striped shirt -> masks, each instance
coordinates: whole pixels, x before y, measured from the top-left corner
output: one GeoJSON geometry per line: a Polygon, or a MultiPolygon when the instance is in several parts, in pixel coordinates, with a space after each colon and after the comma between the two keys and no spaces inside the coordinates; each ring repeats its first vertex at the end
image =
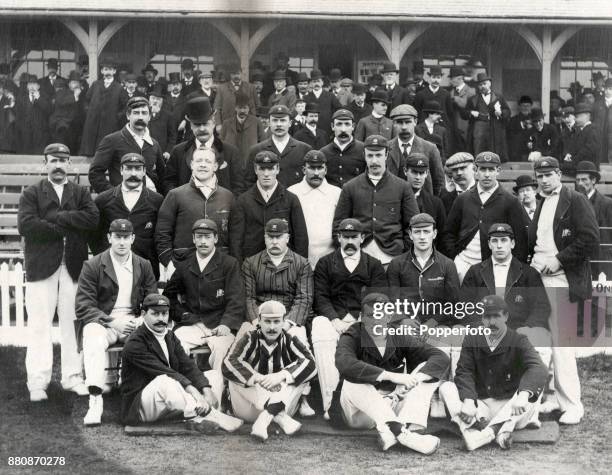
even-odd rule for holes
{"type": "Polygon", "coordinates": [[[312,313],[314,291],[313,272],[308,260],[289,249],[278,267],[274,265],[266,249],[243,261],[242,269],[246,293],[247,317],[250,322],[258,318],[258,306],[267,300],[277,300],[284,304],[288,312],[284,318],[300,325],[304,325],[312,313]]]}
{"type": "Polygon", "coordinates": [[[275,342],[268,344],[259,328],[246,333],[232,348],[223,363],[223,373],[226,378],[232,381],[248,386],[252,385],[252,379],[254,375],[259,374],[264,375],[276,373],[284,370],[290,374],[294,385],[299,385],[313,378],[316,374],[316,364],[313,356],[307,347],[296,337],[290,335],[284,330],[275,342]]]}

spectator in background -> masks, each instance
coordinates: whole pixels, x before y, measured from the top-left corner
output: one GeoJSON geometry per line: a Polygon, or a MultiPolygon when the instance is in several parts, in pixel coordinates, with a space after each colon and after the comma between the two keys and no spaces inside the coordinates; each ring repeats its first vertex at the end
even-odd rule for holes
{"type": "Polygon", "coordinates": [[[424,120],[415,127],[415,134],[425,140],[435,144],[438,149],[442,163],[445,162],[450,150],[450,141],[449,137],[450,131],[446,126],[440,124],[443,112],[438,102],[434,101],[428,101],[423,105],[422,112],[424,120]]]}
{"type": "Polygon", "coordinates": [[[518,104],[519,110],[518,114],[512,116],[508,122],[507,131],[507,137],[509,157],[511,161],[524,161],[531,150],[526,149],[526,139],[531,123],[531,111],[533,104],[533,100],[528,96],[524,95],[519,98],[518,104]]]}
{"type": "Polygon", "coordinates": [[[16,146],[16,152],[24,154],[41,154],[48,143],[49,133],[49,120],[52,110],[52,106],[51,99],[41,93],[39,84],[35,75],[28,75],[27,84],[27,93],[22,95],[17,98],[15,109],[17,131],[18,135],[16,146]]]}
{"type": "Polygon", "coordinates": [[[80,143],[82,127],[85,116],[84,101],[85,103],[85,95],[82,90],[80,74],[75,71],[71,71],[68,78],[68,88],[57,92],[55,98],[55,106],[49,122],[52,141],[65,144],[72,150],[77,150],[80,143]]]}
{"type": "Polygon", "coordinates": [[[160,86],[158,86],[151,91],[149,97],[149,101],[151,108],[151,118],[148,126],[151,137],[157,140],[161,148],[163,157],[166,161],[169,159],[171,151],[176,144],[177,134],[177,127],[174,119],[171,113],[167,109],[163,107],[164,95],[160,86]]]}
{"type": "Polygon", "coordinates": [[[362,118],[367,116],[371,114],[372,110],[372,106],[366,102],[366,85],[358,83],[353,85],[352,94],[353,100],[347,105],[346,109],[353,113],[354,119],[357,124],[362,118]]]}
{"type": "Polygon", "coordinates": [[[294,133],[293,137],[297,140],[307,144],[315,150],[319,150],[329,143],[329,133],[324,131],[318,127],[319,111],[318,105],[314,103],[310,103],[306,105],[305,112],[305,124],[294,133]]]}
{"type": "Polygon", "coordinates": [[[257,96],[254,86],[242,80],[241,76],[242,70],[238,64],[234,64],[229,67],[230,81],[218,86],[214,104],[215,118],[215,123],[220,126],[224,121],[233,117],[235,113],[236,101],[236,96],[239,91],[249,98],[249,106],[251,110],[255,110],[256,104],[255,97],[257,96]]]}

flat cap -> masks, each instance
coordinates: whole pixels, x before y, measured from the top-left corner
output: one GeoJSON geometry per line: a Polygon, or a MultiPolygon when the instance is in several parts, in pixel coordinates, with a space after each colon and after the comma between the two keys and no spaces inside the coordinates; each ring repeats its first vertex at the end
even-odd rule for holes
{"type": "Polygon", "coordinates": [[[418,118],[418,113],[414,107],[408,104],[402,104],[392,109],[390,114],[390,118],[395,120],[410,117],[418,118]]]}
{"type": "Polygon", "coordinates": [[[274,165],[279,163],[279,159],[278,155],[271,151],[261,151],[256,154],[254,158],[254,162],[259,165],[270,166],[270,167],[274,165]]]}
{"type": "Polygon", "coordinates": [[[427,227],[428,226],[433,225],[435,229],[436,224],[435,220],[432,216],[427,213],[420,213],[415,215],[410,219],[409,226],[411,228],[427,227]]]}
{"type": "Polygon", "coordinates": [[[343,78],[340,83],[340,86],[347,87],[352,86],[353,84],[353,80],[349,78],[343,78]]]}
{"type": "Polygon", "coordinates": [[[145,164],[145,160],[143,156],[137,153],[126,153],[128,154],[124,154],[121,158],[120,164],[122,165],[127,163],[134,164],[139,164],[144,166],[145,164]]]}
{"type": "Polygon", "coordinates": [[[287,220],[279,218],[273,218],[268,221],[265,226],[265,234],[274,235],[280,235],[289,232],[289,228],[287,220]]]}
{"type": "Polygon", "coordinates": [[[53,143],[46,146],[43,152],[44,155],[52,155],[56,157],[63,158],[70,158],[70,149],[66,145],[59,143],[53,143]]]}
{"type": "Polygon", "coordinates": [[[458,152],[449,157],[445,163],[445,166],[450,169],[456,166],[462,166],[466,163],[474,163],[474,156],[467,152],[458,152]]]}
{"type": "Polygon", "coordinates": [[[110,224],[109,229],[109,233],[128,234],[133,234],[134,232],[133,225],[129,220],[125,219],[114,219],[110,224]]]}
{"type": "Polygon", "coordinates": [[[514,239],[514,232],[512,228],[509,224],[505,223],[493,223],[488,230],[488,237],[497,236],[508,236],[514,239]]]}
{"type": "Polygon", "coordinates": [[[337,119],[348,120],[354,121],[354,116],[352,112],[346,109],[338,109],[333,113],[332,117],[332,121],[333,121],[337,119]]]}
{"type": "Polygon", "coordinates": [[[362,232],[362,226],[359,220],[352,218],[346,218],[339,223],[338,232],[345,235],[354,235],[358,234],[362,232]]]}
{"type": "Polygon", "coordinates": [[[505,301],[501,296],[495,295],[489,295],[484,297],[481,301],[483,305],[484,315],[496,314],[501,311],[506,312],[509,310],[505,301]]]}
{"type": "Polygon", "coordinates": [[[370,305],[376,303],[383,303],[390,302],[389,296],[382,292],[371,291],[364,296],[362,300],[362,307],[366,305],[370,305]]]}
{"type": "Polygon", "coordinates": [[[538,171],[542,172],[554,170],[559,168],[559,163],[557,159],[553,157],[545,156],[537,158],[534,162],[534,171],[538,171]]]}
{"type": "Polygon", "coordinates": [[[499,155],[493,152],[489,151],[483,151],[478,154],[475,159],[475,164],[480,167],[497,167],[501,165],[501,161],[499,155]]]}
{"type": "Polygon", "coordinates": [[[281,302],[274,300],[269,300],[259,305],[258,312],[260,317],[282,317],[287,313],[286,308],[281,302]]]}
{"type": "Polygon", "coordinates": [[[407,156],[405,166],[408,168],[416,169],[420,170],[424,170],[429,168],[429,158],[425,154],[418,152],[414,152],[407,156]]]}
{"type": "Polygon", "coordinates": [[[369,135],[365,140],[364,144],[364,148],[369,149],[376,149],[374,150],[387,149],[388,147],[388,142],[386,138],[380,135],[369,135]]]}
{"type": "Polygon", "coordinates": [[[275,116],[277,117],[288,116],[290,115],[290,111],[288,107],[282,104],[281,104],[270,107],[269,112],[269,116],[275,116]]]}
{"type": "Polygon", "coordinates": [[[171,304],[167,296],[161,295],[157,293],[149,293],[144,299],[142,305],[143,309],[148,310],[146,309],[153,308],[169,308],[171,304]]]}
{"type": "Polygon", "coordinates": [[[192,226],[192,233],[198,232],[212,232],[216,234],[218,233],[218,227],[215,221],[208,219],[197,219],[192,226]]]}
{"type": "Polygon", "coordinates": [[[129,111],[136,108],[143,107],[143,106],[150,107],[149,100],[145,97],[138,96],[134,96],[127,101],[126,106],[126,110],[129,111]]]}
{"type": "Polygon", "coordinates": [[[327,158],[325,154],[318,150],[309,150],[305,155],[303,159],[304,163],[316,165],[322,165],[327,163],[327,158]]]}

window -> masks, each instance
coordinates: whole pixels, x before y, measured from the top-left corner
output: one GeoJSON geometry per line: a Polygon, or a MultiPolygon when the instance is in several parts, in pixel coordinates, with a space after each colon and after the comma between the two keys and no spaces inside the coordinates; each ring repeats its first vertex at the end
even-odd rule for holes
{"type": "Polygon", "coordinates": [[[56,59],[58,62],[58,73],[60,76],[67,77],[70,71],[77,69],[76,64],[76,55],[74,51],[60,50],[30,50],[26,55],[21,57],[18,68],[13,73],[13,78],[17,84],[19,81],[19,77],[24,73],[32,74],[36,75],[39,79],[47,75],[47,71],[46,64],[49,59],[56,59]]]}
{"type": "Polygon", "coordinates": [[[577,81],[581,84],[583,88],[593,88],[594,84],[592,79],[592,75],[597,72],[603,74],[604,78],[608,78],[610,74],[608,70],[608,65],[604,60],[597,58],[592,58],[588,59],[571,57],[561,57],[560,85],[560,89],[559,93],[562,98],[566,100],[571,98],[569,91],[570,84],[577,81]]]}
{"type": "Polygon", "coordinates": [[[185,59],[192,59],[194,64],[194,69],[203,72],[212,72],[214,69],[214,58],[211,56],[186,56],[167,54],[156,54],[150,61],[153,67],[159,71],[158,77],[168,77],[168,73],[177,72],[181,73],[181,62],[185,59]]]}
{"type": "Polygon", "coordinates": [[[314,58],[308,58],[290,57],[289,62],[289,69],[293,70],[297,72],[303,72],[309,74],[314,67],[314,58]]]}

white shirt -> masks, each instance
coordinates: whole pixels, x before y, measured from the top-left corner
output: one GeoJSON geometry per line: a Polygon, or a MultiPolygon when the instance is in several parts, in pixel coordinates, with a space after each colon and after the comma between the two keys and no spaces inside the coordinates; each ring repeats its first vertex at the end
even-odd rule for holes
{"type": "Polygon", "coordinates": [[[439,87],[440,86],[436,87],[432,86],[434,85],[430,85],[429,88],[432,93],[436,93],[438,91],[439,87]]]}
{"type": "Polygon", "coordinates": [[[333,220],[341,189],[328,183],[325,177],[319,186],[315,188],[311,187],[304,178],[302,181],[289,187],[288,190],[296,195],[300,201],[306,224],[309,243],[308,257],[313,270],[320,257],[333,252],[333,239],[332,234],[333,220]]]}
{"type": "Polygon", "coordinates": [[[507,326],[506,328],[502,334],[495,338],[489,335],[485,334],[485,338],[489,347],[491,351],[494,351],[505,336],[507,332],[507,326]]]}
{"type": "Polygon", "coordinates": [[[200,271],[202,273],[214,255],[216,251],[216,249],[207,256],[208,257],[202,258],[201,258],[199,254],[196,251],[196,256],[200,271]]]}
{"type": "Polygon", "coordinates": [[[126,262],[122,263],[116,260],[111,251],[110,254],[111,260],[117,278],[118,286],[118,294],[112,313],[129,314],[132,310],[131,299],[133,280],[133,264],[132,253],[130,252],[126,262]]]}
{"type": "Polygon", "coordinates": [[[315,135],[316,137],[316,132],[317,128],[315,125],[314,127],[309,124],[306,123],[305,125],[307,129],[311,131],[313,135],[315,135]]]}
{"type": "Polygon", "coordinates": [[[352,274],[358,265],[360,260],[361,254],[360,250],[357,251],[354,255],[350,256],[345,253],[344,250],[341,250],[341,254],[345,265],[348,270],[352,274]]]}
{"type": "Polygon", "coordinates": [[[535,211],[536,208],[529,208],[524,206],[524,208],[530,220],[533,220],[533,218],[535,211]]]}
{"type": "Polygon", "coordinates": [[[424,121],[429,133],[429,134],[433,135],[434,131],[434,126],[435,124],[431,122],[427,119],[424,121]]]}
{"type": "Polygon", "coordinates": [[[379,119],[383,117],[383,115],[378,113],[374,111],[373,110],[371,115],[372,115],[374,118],[379,119]]]}
{"type": "MultiPolygon", "coordinates": [[[[557,189],[553,190],[550,195],[541,194],[543,201],[538,221],[536,244],[534,248],[534,254],[531,265],[539,271],[542,267],[542,258],[556,257],[559,252],[554,241],[554,229],[553,225],[555,212],[558,205],[562,184],[557,189]]],[[[556,275],[564,273],[561,269],[556,275]]]]}
{"type": "Polygon", "coordinates": [[[368,172],[368,177],[376,187],[378,183],[381,180],[383,176],[382,175],[378,176],[374,176],[369,173],[368,172]]]}
{"type": "Polygon", "coordinates": [[[313,93],[314,96],[318,99],[321,95],[323,91],[323,89],[318,90],[318,91],[313,89],[312,93],[313,93]]]}
{"type": "Polygon", "coordinates": [[[210,195],[216,190],[217,186],[217,180],[216,175],[213,174],[213,176],[205,182],[199,180],[194,176],[192,176],[195,185],[200,191],[206,199],[209,199],[210,195]]]}
{"type": "Polygon", "coordinates": [[[57,195],[59,199],[60,204],[61,202],[64,188],[67,183],[67,178],[65,178],[62,183],[58,184],[55,183],[50,180],[49,181],[57,195]]]}
{"type": "Polygon", "coordinates": [[[492,188],[488,190],[484,190],[478,183],[477,188],[477,190],[479,194],[480,199],[483,205],[484,205],[499,186],[498,182],[497,184],[492,188]]]}
{"type": "Polygon", "coordinates": [[[348,142],[344,144],[341,144],[336,137],[335,139],[334,137],[334,142],[338,148],[342,151],[343,151],[352,143],[353,139],[351,138],[352,139],[348,142]]]}
{"type": "Polygon", "coordinates": [[[104,87],[107,88],[112,84],[114,78],[111,77],[110,79],[104,78],[103,81],[104,87]]]}
{"type": "Polygon", "coordinates": [[[146,128],[144,134],[141,136],[136,134],[131,128],[129,124],[127,124],[126,127],[129,132],[132,136],[138,145],[141,150],[144,146],[145,142],[152,146],[153,146],[153,140],[150,135],[149,130],[150,129],[146,128]]]}
{"type": "Polygon", "coordinates": [[[287,251],[285,251],[282,255],[278,256],[274,256],[268,253],[268,255],[275,266],[278,267],[281,263],[287,253],[287,251]]]}
{"type": "Polygon", "coordinates": [[[496,294],[503,297],[505,293],[505,289],[507,282],[507,277],[509,270],[512,255],[506,261],[502,262],[496,262],[495,259],[492,259],[494,279],[496,291],[496,294]]]}
{"type": "Polygon", "coordinates": [[[268,190],[267,191],[262,188],[259,182],[257,180],[256,185],[266,203],[267,203],[273,194],[276,189],[278,185],[278,181],[276,182],[275,183],[272,189],[268,190]]]}
{"type": "Polygon", "coordinates": [[[196,145],[196,149],[212,149],[213,139],[214,141],[214,136],[210,135],[212,136],[204,143],[200,142],[197,138],[195,139],[196,145]]]}
{"type": "Polygon", "coordinates": [[[490,93],[488,94],[481,94],[482,97],[484,101],[488,106],[491,100],[491,95],[490,93]]]}
{"type": "Polygon", "coordinates": [[[131,212],[139,198],[142,191],[142,184],[135,189],[131,189],[127,188],[123,183],[121,189],[121,190],[124,203],[130,212],[131,212]]]}
{"type": "Polygon", "coordinates": [[[398,144],[400,148],[401,153],[404,154],[405,151],[408,156],[410,154],[411,150],[414,140],[414,136],[407,142],[403,142],[398,139],[398,144]]]}
{"type": "Polygon", "coordinates": [[[145,327],[151,332],[156,339],[160,346],[164,354],[169,366],[169,353],[166,341],[165,342],[165,337],[167,333],[167,329],[161,334],[157,332],[156,332],[152,329],[144,322],[145,327]]]}
{"type": "Polygon", "coordinates": [[[284,141],[278,141],[278,140],[273,134],[272,139],[272,141],[275,146],[280,153],[282,154],[288,143],[290,139],[290,135],[287,134],[283,140],[284,141]]]}

